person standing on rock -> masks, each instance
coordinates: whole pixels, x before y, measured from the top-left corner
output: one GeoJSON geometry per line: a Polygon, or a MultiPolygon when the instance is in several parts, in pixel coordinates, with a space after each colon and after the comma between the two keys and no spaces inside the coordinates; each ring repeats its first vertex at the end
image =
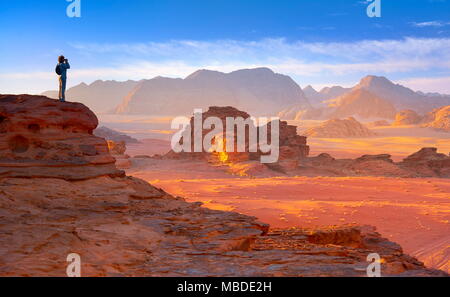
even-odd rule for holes
{"type": "Polygon", "coordinates": [[[61,102],[65,102],[65,96],[67,77],[67,69],[70,69],[70,65],[67,59],[63,56],[59,56],[58,59],[58,63],[55,70],[56,72],[59,76],[59,99],[61,102]]]}

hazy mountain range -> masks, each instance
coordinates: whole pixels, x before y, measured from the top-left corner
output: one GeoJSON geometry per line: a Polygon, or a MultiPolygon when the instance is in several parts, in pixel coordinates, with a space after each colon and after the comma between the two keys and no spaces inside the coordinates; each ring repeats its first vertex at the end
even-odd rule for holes
{"type": "MultiPolygon", "coordinates": [[[[409,109],[423,115],[437,108],[450,104],[450,95],[428,94],[414,91],[398,84],[393,83],[384,77],[366,76],[354,88],[344,88],[340,86],[326,87],[319,91],[310,86],[302,88],[288,76],[275,73],[267,68],[237,70],[230,73],[206,70],[198,70],[184,79],[159,77],[147,80],[119,82],[115,81],[97,81],[89,85],[83,83],[69,89],[66,96],[68,100],[82,102],[97,113],[144,114],[155,116],[188,115],[192,114],[194,108],[206,109],[210,106],[233,106],[254,115],[278,115],[284,119],[307,119],[324,120],[354,116],[363,119],[380,118],[393,119],[398,111],[409,109]]],[[[55,90],[42,93],[53,98],[58,98],[55,90]]]]}
{"type": "MultiPolygon", "coordinates": [[[[184,79],[159,77],[148,80],[120,82],[104,82],[98,81],[90,85],[82,84],[69,89],[67,93],[67,99],[81,102],[85,104],[96,112],[104,113],[112,110],[116,113],[121,114],[177,115],[189,115],[193,113],[194,108],[201,108],[205,110],[210,106],[233,106],[246,111],[254,115],[275,115],[281,109],[295,104],[302,108],[312,108],[299,85],[288,76],[275,73],[267,68],[257,68],[240,70],[228,73],[206,70],[198,70],[184,79]]],[[[44,92],[45,95],[57,98],[57,92],[44,92]]]]}
{"type": "Polygon", "coordinates": [[[395,84],[385,77],[371,76],[366,76],[354,87],[349,89],[338,87],[326,88],[318,92],[311,87],[304,88],[304,91],[311,103],[312,108],[305,108],[295,105],[281,111],[279,114],[280,118],[291,120],[324,120],[354,116],[361,119],[383,118],[388,119],[394,119],[397,112],[408,109],[423,115],[435,109],[446,105],[450,105],[450,95],[432,94],[425,94],[421,92],[416,92],[399,84],[395,84]]]}
{"type": "MultiPolygon", "coordinates": [[[[130,92],[134,88],[141,82],[131,80],[123,82],[111,81],[104,81],[98,80],[89,85],[82,83],[67,90],[66,93],[66,100],[70,101],[81,102],[97,113],[113,113],[116,108],[130,92]]],[[[48,91],[41,94],[52,98],[58,99],[58,91],[48,91]]]]}

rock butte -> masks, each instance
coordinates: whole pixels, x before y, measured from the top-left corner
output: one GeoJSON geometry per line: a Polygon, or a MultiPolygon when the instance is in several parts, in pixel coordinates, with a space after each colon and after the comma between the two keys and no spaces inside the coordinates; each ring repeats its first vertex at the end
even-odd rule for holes
{"type": "Polygon", "coordinates": [[[2,136],[1,162],[0,194],[0,276],[65,276],[66,258],[69,253],[77,253],[81,256],[83,276],[366,276],[366,258],[369,253],[377,252],[382,256],[382,275],[423,276],[447,276],[444,272],[427,268],[417,260],[402,253],[401,247],[383,238],[372,227],[340,226],[312,230],[304,229],[270,230],[268,225],[258,222],[256,218],[232,212],[216,211],[204,208],[198,203],[188,203],[180,197],[174,197],[141,180],[121,174],[113,168],[114,160],[109,154],[105,141],[91,135],[97,124],[96,116],[82,105],[74,103],[60,103],[43,97],[22,95],[0,97],[0,108],[2,136]],[[41,148],[35,144],[40,140],[48,145],[48,155],[40,157],[41,148]],[[92,145],[95,149],[83,150],[80,145],[92,145]],[[47,170],[52,164],[55,171],[47,170]]]}

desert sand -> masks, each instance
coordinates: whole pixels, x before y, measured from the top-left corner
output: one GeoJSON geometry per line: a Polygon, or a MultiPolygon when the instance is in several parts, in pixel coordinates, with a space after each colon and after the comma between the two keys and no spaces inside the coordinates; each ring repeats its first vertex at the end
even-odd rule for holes
{"type": "MultiPolygon", "coordinates": [[[[212,166],[204,162],[143,159],[134,159],[132,169],[127,170],[127,174],[141,178],[173,195],[186,197],[188,201],[200,201],[208,208],[220,210],[234,211],[248,215],[254,216],[275,228],[298,227],[312,227],[347,224],[370,225],[376,226],[378,231],[389,239],[399,243],[407,253],[416,256],[427,265],[447,271],[450,269],[450,180],[433,178],[344,177],[295,177],[275,176],[262,178],[230,176],[225,166],[212,166]]],[[[128,151],[132,156],[134,151],[144,152],[145,144],[131,145],[128,151]]],[[[146,144],[152,144],[147,139],[146,144]]]]}

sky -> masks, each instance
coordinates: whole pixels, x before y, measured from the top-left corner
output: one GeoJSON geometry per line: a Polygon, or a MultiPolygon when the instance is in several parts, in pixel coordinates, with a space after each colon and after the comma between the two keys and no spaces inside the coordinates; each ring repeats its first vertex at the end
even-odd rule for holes
{"type": "Polygon", "coordinates": [[[368,18],[367,11],[370,0],[157,0],[72,0],[81,2],[81,17],[70,18],[67,14],[68,0],[0,0],[0,93],[38,93],[59,87],[55,70],[57,55],[64,54],[73,66],[69,73],[68,85],[72,86],[82,82],[91,83],[96,80],[139,80],[162,76],[182,78],[199,69],[208,69],[229,72],[244,68],[268,67],[277,72],[291,76],[300,86],[312,85],[317,89],[332,85],[353,86],[365,75],[380,75],[419,91],[450,93],[450,0],[381,0],[381,17],[368,18]]]}

